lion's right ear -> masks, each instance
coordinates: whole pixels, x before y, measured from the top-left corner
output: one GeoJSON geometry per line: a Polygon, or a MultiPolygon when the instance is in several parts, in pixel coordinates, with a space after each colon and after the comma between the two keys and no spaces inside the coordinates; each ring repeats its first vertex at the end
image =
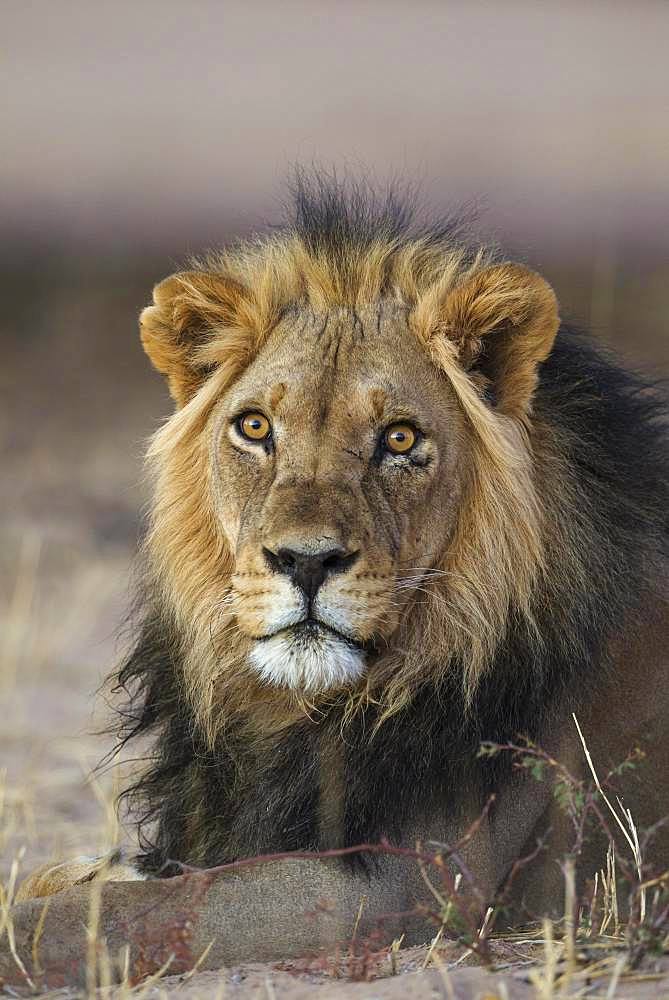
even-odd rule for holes
{"type": "Polygon", "coordinates": [[[179,407],[185,405],[198,389],[211,370],[211,363],[205,359],[207,344],[226,327],[237,327],[244,303],[248,301],[248,293],[242,285],[225,275],[202,271],[178,272],[154,286],[153,295],[154,304],[145,308],[140,315],[140,333],[143,346],[155,368],[166,376],[170,392],[179,407]]]}

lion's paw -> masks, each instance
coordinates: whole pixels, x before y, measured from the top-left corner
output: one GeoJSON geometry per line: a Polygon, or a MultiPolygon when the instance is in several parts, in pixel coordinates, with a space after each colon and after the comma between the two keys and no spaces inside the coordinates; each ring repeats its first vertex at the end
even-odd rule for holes
{"type": "Polygon", "coordinates": [[[133,864],[131,859],[126,859],[122,851],[118,850],[106,855],[94,857],[81,856],[70,861],[44,865],[29,874],[16,891],[15,901],[20,902],[34,898],[49,896],[74,886],[93,881],[132,881],[143,880],[147,877],[133,864]]]}

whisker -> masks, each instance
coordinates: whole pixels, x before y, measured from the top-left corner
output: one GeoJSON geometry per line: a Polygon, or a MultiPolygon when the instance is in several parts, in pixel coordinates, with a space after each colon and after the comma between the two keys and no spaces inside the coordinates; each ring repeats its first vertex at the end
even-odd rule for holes
{"type": "MultiPolygon", "coordinates": [[[[454,610],[453,605],[444,596],[433,591],[429,591],[424,588],[418,587],[415,589],[431,598],[444,607],[447,611],[451,620],[464,632],[471,637],[476,636],[471,628],[465,626],[461,619],[453,614],[454,610]]],[[[483,630],[487,632],[491,630],[491,624],[485,617],[476,605],[469,606],[469,613],[475,616],[480,624],[483,630]]]]}

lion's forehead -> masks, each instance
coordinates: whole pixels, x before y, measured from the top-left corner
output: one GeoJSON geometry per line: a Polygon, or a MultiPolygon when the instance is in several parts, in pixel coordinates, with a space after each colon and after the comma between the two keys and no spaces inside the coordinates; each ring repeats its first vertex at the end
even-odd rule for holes
{"type": "Polygon", "coordinates": [[[232,388],[228,396],[230,407],[240,409],[255,402],[267,406],[279,417],[298,420],[305,426],[311,420],[318,424],[342,422],[346,424],[380,420],[402,414],[402,408],[424,412],[434,405],[440,408],[452,402],[443,380],[408,325],[406,310],[393,302],[356,310],[343,307],[320,313],[307,309],[291,311],[271,334],[263,348],[232,388]]]}

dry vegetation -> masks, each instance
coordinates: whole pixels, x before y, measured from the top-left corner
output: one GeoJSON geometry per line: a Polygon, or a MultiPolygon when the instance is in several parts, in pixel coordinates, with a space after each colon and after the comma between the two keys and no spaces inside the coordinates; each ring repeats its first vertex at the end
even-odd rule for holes
{"type": "MultiPolygon", "coordinates": [[[[162,388],[145,367],[135,336],[135,316],[154,278],[171,269],[161,261],[152,271],[88,273],[79,262],[69,271],[44,277],[37,290],[29,285],[27,269],[14,275],[1,394],[7,409],[0,417],[3,471],[0,498],[7,512],[0,527],[0,934],[9,935],[8,907],[23,872],[48,859],[107,851],[122,837],[112,803],[118,772],[108,770],[92,780],[90,773],[109,745],[94,733],[104,723],[105,701],[92,698],[116,655],[117,627],[124,613],[141,501],[140,458],[143,440],[167,405],[162,388]]],[[[168,967],[142,985],[110,985],[119,968],[96,938],[95,896],[91,912],[86,995],[113,992],[115,996],[288,997],[477,997],[669,997],[669,965],[662,955],[667,946],[667,903],[662,872],[652,880],[640,867],[643,835],[610,795],[608,805],[595,780],[580,789],[560,775],[566,808],[576,818],[594,809],[611,828],[624,827],[622,854],[605,858],[588,906],[578,906],[573,894],[570,859],[565,859],[565,920],[497,937],[493,915],[479,928],[458,924],[433,855],[422,859],[434,889],[435,938],[425,949],[378,949],[373,940],[358,941],[326,962],[284,963],[280,969],[256,966],[170,978],[168,967]],[[621,919],[621,892],[633,890],[632,918],[621,919]],[[483,964],[495,969],[490,975],[474,967],[483,964]]],[[[668,365],[667,341],[659,338],[658,314],[665,314],[666,276],[645,273],[636,263],[623,283],[605,262],[595,267],[592,282],[569,285],[573,310],[606,330],[613,314],[636,330],[636,341],[625,342],[621,325],[607,329],[611,339],[640,359],[668,365]],[[641,324],[631,324],[641,301],[641,324]]],[[[556,770],[537,748],[508,748],[524,765],[556,770]]]]}

